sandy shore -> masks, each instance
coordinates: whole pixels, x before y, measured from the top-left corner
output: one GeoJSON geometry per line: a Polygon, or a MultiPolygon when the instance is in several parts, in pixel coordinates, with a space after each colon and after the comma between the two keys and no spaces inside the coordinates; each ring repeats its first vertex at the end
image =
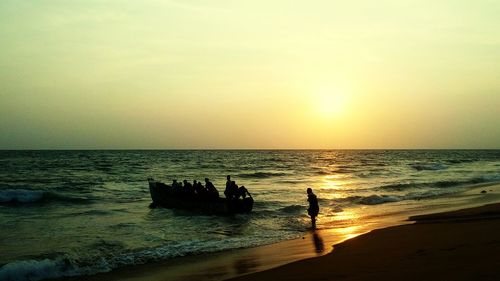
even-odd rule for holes
{"type": "Polygon", "coordinates": [[[328,255],[296,262],[273,269],[236,278],[231,280],[237,281],[252,280],[356,280],[500,280],[500,203],[485,206],[443,213],[417,216],[410,218],[417,221],[413,224],[398,226],[372,231],[334,246],[334,250],[328,255]]]}
{"type": "Polygon", "coordinates": [[[270,245],[196,256],[192,256],[116,269],[111,272],[79,277],[57,279],[67,281],[110,281],[117,280],[134,281],[157,280],[201,280],[205,281],[222,280],[238,277],[230,280],[269,280],[277,278],[285,278],[289,280],[358,280],[383,278],[405,280],[500,280],[500,207],[500,203],[488,204],[494,202],[500,202],[500,185],[479,185],[469,191],[455,195],[452,205],[450,199],[437,200],[434,208],[425,210],[436,214],[414,216],[423,213],[421,209],[410,209],[406,212],[391,216],[386,222],[380,217],[376,218],[377,224],[367,223],[342,229],[322,229],[304,234],[301,238],[270,245]],[[483,206],[450,212],[446,211],[459,209],[463,206],[483,206]],[[410,215],[417,223],[406,220],[410,215]],[[487,190],[486,194],[480,193],[483,189],[487,190]]]}

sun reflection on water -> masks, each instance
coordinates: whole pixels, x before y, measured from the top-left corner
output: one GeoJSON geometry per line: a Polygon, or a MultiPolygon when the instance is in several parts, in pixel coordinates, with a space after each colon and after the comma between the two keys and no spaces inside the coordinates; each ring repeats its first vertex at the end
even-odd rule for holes
{"type": "Polygon", "coordinates": [[[321,198],[328,199],[328,200],[335,199],[342,199],[350,195],[345,190],[349,189],[352,183],[345,175],[334,174],[332,175],[327,175],[322,177],[320,186],[321,192],[321,198]]]}
{"type": "Polygon", "coordinates": [[[321,217],[321,223],[327,225],[328,225],[328,235],[332,235],[341,241],[343,241],[357,236],[366,232],[368,228],[368,224],[363,220],[361,214],[356,210],[345,210],[330,216],[321,217]]]}
{"type": "Polygon", "coordinates": [[[343,237],[342,241],[343,240],[345,240],[350,239],[364,233],[366,230],[360,225],[354,225],[352,226],[345,227],[343,228],[333,229],[332,232],[333,232],[337,235],[343,237]]]}

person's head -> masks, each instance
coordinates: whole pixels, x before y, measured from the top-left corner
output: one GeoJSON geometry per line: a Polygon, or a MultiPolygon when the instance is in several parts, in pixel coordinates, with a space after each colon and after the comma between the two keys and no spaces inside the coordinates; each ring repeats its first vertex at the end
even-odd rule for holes
{"type": "Polygon", "coordinates": [[[197,180],[194,180],[193,183],[196,184],[197,184],[197,180]]]}
{"type": "Polygon", "coordinates": [[[174,178],[173,183],[177,183],[177,179],[176,181],[174,178]]]}
{"type": "Polygon", "coordinates": [[[184,182],[182,183],[187,184],[187,180],[186,179],[182,181],[184,182]]]}
{"type": "Polygon", "coordinates": [[[307,188],[307,194],[311,194],[312,193],[312,189],[311,188],[307,188]]]}
{"type": "Polygon", "coordinates": [[[205,178],[205,182],[208,183],[209,182],[209,178],[205,178]]]}
{"type": "Polygon", "coordinates": [[[227,175],[227,180],[230,180],[230,175],[227,175]]]}

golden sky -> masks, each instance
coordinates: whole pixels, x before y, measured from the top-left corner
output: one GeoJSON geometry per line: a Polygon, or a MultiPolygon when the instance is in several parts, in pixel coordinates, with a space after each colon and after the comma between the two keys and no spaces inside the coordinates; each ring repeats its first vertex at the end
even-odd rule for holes
{"type": "Polygon", "coordinates": [[[500,148],[500,1],[486,0],[380,1],[204,0],[138,1],[23,1],[1,0],[0,6],[0,149],[33,148],[403,148],[500,148]]]}

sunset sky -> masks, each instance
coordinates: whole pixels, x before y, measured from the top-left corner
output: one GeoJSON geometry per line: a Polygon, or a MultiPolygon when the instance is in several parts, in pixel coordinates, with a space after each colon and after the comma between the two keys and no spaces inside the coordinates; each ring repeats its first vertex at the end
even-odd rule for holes
{"type": "Polygon", "coordinates": [[[154,1],[21,1],[1,0],[0,5],[0,149],[201,148],[500,148],[500,0],[461,1],[457,0],[437,1],[333,1],[188,0],[154,1]]]}

